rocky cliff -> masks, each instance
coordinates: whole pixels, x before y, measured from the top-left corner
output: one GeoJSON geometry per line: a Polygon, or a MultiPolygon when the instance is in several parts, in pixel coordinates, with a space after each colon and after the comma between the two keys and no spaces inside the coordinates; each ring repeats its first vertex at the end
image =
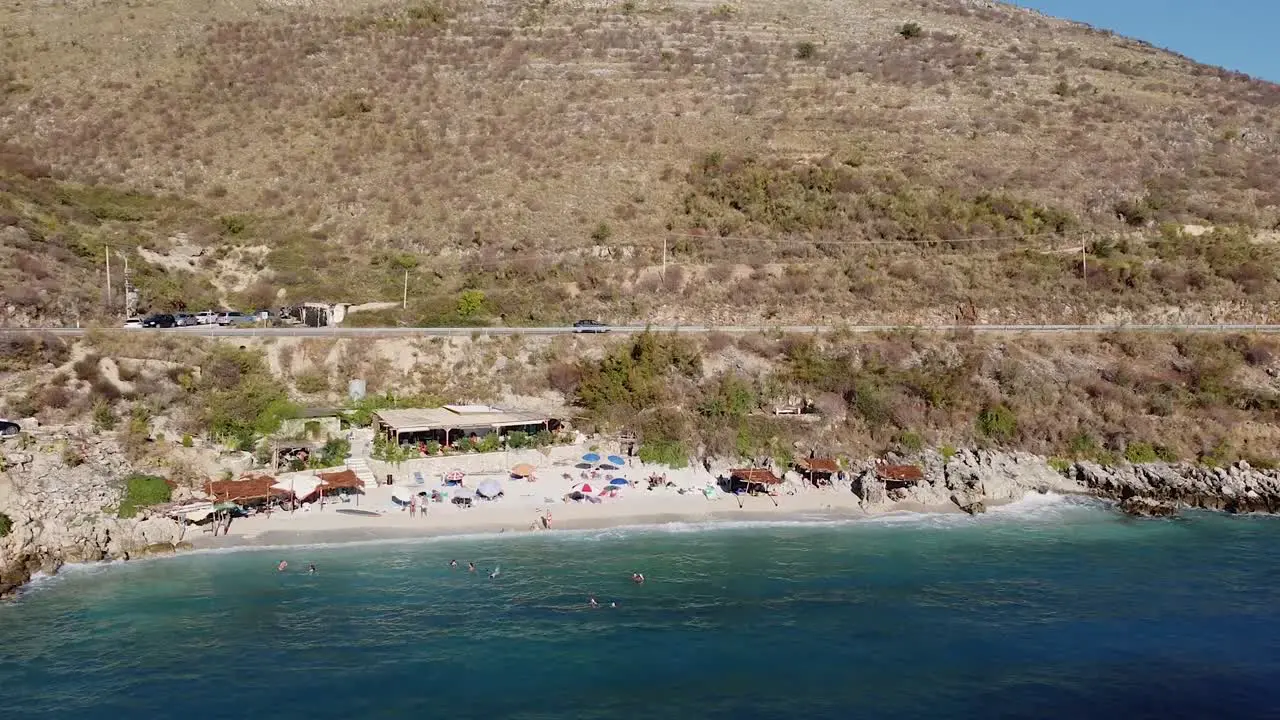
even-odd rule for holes
{"type": "Polygon", "coordinates": [[[1188,464],[1165,464],[1105,466],[1084,462],[1076,463],[1069,472],[1075,481],[1093,495],[1118,501],[1122,509],[1132,514],[1164,515],[1183,507],[1200,508],[1230,512],[1280,512],[1280,471],[1253,469],[1247,462],[1241,461],[1231,466],[1213,468],[1188,464]]]}
{"type": "Polygon", "coordinates": [[[113,441],[98,436],[48,432],[25,444],[9,439],[0,449],[0,511],[12,521],[11,531],[0,540],[0,597],[14,592],[38,572],[53,573],[63,564],[118,559],[175,548],[181,539],[181,526],[164,517],[117,518],[113,515],[122,495],[119,481],[132,470],[113,441]]]}

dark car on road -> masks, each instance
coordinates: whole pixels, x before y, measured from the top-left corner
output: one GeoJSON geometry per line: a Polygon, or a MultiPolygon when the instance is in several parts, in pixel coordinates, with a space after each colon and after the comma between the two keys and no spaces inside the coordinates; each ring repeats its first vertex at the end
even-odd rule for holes
{"type": "Polygon", "coordinates": [[[0,438],[18,436],[21,432],[21,428],[19,424],[12,421],[0,419],[0,438]]]}
{"type": "Polygon", "coordinates": [[[574,323],[575,333],[602,333],[609,332],[609,326],[594,320],[580,320],[574,323]]]}
{"type": "Polygon", "coordinates": [[[177,319],[171,314],[158,314],[150,316],[143,320],[142,325],[143,328],[173,328],[177,326],[177,319]]]}

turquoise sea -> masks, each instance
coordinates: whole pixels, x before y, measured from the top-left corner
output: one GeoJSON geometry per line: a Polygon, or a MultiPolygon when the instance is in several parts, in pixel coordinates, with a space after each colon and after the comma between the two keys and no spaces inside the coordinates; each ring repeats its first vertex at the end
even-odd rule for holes
{"type": "Polygon", "coordinates": [[[664,527],[210,552],[156,560],[68,570],[0,608],[0,718],[665,718],[1280,718],[1280,518],[1197,514],[1174,520],[1131,520],[1090,502],[1046,496],[998,509],[985,516],[898,516],[867,521],[664,527]],[[636,569],[648,577],[642,586],[629,580],[636,569]],[[275,572],[279,559],[289,560],[289,572],[275,572]]]}

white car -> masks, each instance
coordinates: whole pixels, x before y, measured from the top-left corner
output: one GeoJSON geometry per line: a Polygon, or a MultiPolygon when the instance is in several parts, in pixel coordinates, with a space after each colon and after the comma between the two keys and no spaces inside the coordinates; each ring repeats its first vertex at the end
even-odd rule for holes
{"type": "Polygon", "coordinates": [[[204,311],[195,314],[196,323],[200,325],[209,325],[217,323],[218,313],[213,311],[204,311]]]}
{"type": "Polygon", "coordinates": [[[122,327],[124,328],[141,329],[143,320],[141,317],[131,317],[126,320],[122,327]]]}

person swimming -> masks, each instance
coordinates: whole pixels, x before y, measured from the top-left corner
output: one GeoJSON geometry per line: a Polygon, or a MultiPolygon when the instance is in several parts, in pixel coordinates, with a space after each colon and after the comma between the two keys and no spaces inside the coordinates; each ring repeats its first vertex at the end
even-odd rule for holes
{"type": "Polygon", "coordinates": [[[469,572],[476,572],[476,567],[474,562],[469,562],[468,564],[468,568],[469,572]]]}
{"type": "Polygon", "coordinates": [[[633,572],[632,579],[633,583],[637,584],[641,584],[645,582],[643,574],[637,572],[633,572]]]}
{"type": "Polygon", "coordinates": [[[589,607],[594,608],[598,608],[599,604],[594,596],[590,596],[588,601],[589,607]]]}
{"type": "Polygon", "coordinates": [[[500,574],[500,567],[495,565],[495,569],[489,574],[489,579],[496,579],[500,574]]]}
{"type": "Polygon", "coordinates": [[[456,569],[458,565],[457,561],[452,559],[449,563],[450,568],[456,569]]]}
{"type": "Polygon", "coordinates": [[[317,571],[316,565],[313,563],[309,565],[308,573],[311,574],[315,574],[317,571]]]}
{"type": "Polygon", "coordinates": [[[287,569],[288,565],[287,561],[281,560],[277,566],[277,572],[283,572],[287,569]]]}

